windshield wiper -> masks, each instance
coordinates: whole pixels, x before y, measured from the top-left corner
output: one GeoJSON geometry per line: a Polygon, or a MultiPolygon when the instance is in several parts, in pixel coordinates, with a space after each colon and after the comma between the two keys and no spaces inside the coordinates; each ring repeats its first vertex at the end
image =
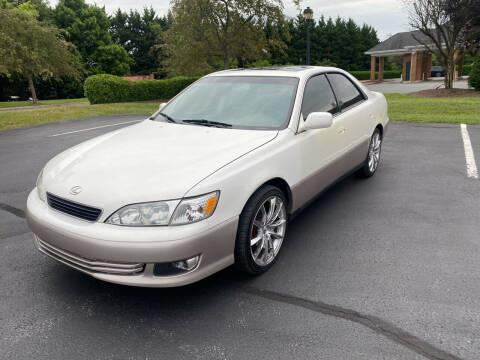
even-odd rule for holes
{"type": "Polygon", "coordinates": [[[189,119],[185,120],[182,120],[182,122],[187,123],[206,126],[221,127],[232,127],[232,125],[227,123],[220,122],[207,120],[205,119],[189,119]]]}
{"type": "Polygon", "coordinates": [[[170,122],[176,123],[176,122],[173,118],[166,114],[162,112],[158,112],[154,114],[149,118],[151,120],[155,120],[158,115],[160,115],[167,119],[170,122]]]}

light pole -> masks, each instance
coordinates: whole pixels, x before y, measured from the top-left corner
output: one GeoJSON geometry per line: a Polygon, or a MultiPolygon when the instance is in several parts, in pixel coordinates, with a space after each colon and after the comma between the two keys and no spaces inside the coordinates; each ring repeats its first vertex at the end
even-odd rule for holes
{"type": "Polygon", "coordinates": [[[307,40],[306,43],[306,65],[310,65],[310,20],[312,19],[313,15],[313,10],[309,7],[308,7],[303,11],[303,15],[306,21],[307,40]]]}

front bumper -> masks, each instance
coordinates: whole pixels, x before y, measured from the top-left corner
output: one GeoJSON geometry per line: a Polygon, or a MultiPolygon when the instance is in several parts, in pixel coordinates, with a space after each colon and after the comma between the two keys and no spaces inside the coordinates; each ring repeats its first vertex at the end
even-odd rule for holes
{"type": "Polygon", "coordinates": [[[38,198],[36,188],[30,194],[27,201],[27,221],[35,236],[35,245],[40,251],[61,262],[98,279],[119,284],[149,287],[168,287],[181,286],[198,281],[234,263],[234,247],[238,221],[237,216],[219,224],[213,224],[209,219],[189,225],[161,227],[125,227],[96,222],[92,223],[77,219],[54,210],[38,198]],[[154,276],[154,267],[156,263],[164,263],[186,259],[200,254],[200,262],[196,268],[186,273],[170,276],[154,276]]]}

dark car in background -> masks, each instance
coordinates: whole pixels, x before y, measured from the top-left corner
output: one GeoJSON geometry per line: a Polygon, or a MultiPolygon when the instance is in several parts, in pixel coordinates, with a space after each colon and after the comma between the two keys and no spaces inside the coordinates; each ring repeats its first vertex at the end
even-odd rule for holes
{"type": "Polygon", "coordinates": [[[431,69],[431,77],[444,77],[445,75],[445,74],[444,70],[442,66],[432,66],[431,69]]]}

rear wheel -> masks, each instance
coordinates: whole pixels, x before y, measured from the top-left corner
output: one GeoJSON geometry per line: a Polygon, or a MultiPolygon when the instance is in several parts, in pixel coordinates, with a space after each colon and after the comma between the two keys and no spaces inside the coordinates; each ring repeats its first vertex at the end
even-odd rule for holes
{"type": "Polygon", "coordinates": [[[371,138],[366,162],[360,172],[364,177],[370,177],[374,175],[378,167],[380,160],[382,140],[382,135],[379,129],[376,128],[371,138]]]}
{"type": "Polygon", "coordinates": [[[249,199],[240,216],[235,247],[235,265],[239,269],[250,274],[259,274],[264,272],[272,266],[276,259],[285,237],[287,226],[287,201],[282,191],[275,187],[268,185],[260,189],[249,199]]]}

